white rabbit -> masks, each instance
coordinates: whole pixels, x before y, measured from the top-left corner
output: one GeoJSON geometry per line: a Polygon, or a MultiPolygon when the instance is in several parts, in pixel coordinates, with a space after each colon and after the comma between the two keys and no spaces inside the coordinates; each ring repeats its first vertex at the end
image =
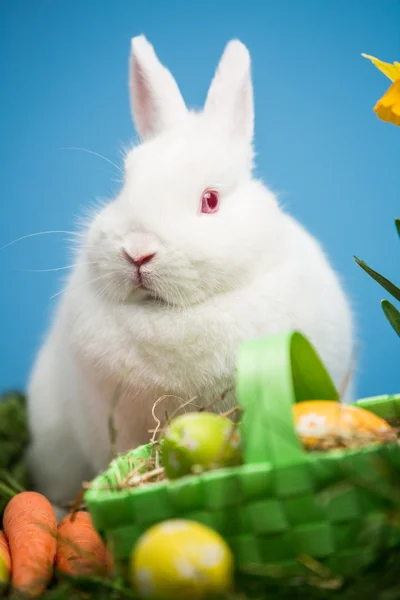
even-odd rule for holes
{"type": "MultiPolygon", "coordinates": [[[[189,111],[170,72],[160,63],[145,36],[133,38],[130,65],[130,87],[133,115],[142,143],[127,153],[123,188],[116,198],[97,213],[89,226],[50,329],[34,366],[28,392],[32,443],[29,458],[37,488],[57,505],[74,497],[82,481],[92,477],[108,465],[110,450],[108,423],[115,389],[122,375],[124,384],[116,408],[117,450],[121,452],[148,441],[150,431],[155,425],[151,412],[155,400],[166,394],[207,404],[232,385],[238,346],[244,340],[295,328],[307,335],[322,357],[338,387],[342,384],[351,363],[353,347],[353,324],[350,306],[338,279],[316,240],[280,208],[275,197],[261,182],[252,178],[253,156],[253,98],[249,51],[239,40],[228,42],[201,113],[189,111]]],[[[230,394],[226,403],[235,401],[230,394]]],[[[164,416],[164,404],[158,412],[164,416]]]]}

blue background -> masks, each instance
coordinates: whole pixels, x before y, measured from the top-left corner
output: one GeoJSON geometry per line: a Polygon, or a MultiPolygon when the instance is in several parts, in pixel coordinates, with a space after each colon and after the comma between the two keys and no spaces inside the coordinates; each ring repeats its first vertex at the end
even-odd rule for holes
{"type": "MultiPolygon", "coordinates": [[[[359,54],[363,51],[388,61],[400,60],[400,3],[395,0],[284,0],[210,1],[193,2],[158,0],[3,0],[0,5],[0,113],[1,117],[0,160],[1,192],[0,247],[21,236],[37,231],[74,229],[76,220],[96,198],[110,196],[118,189],[118,171],[97,156],[63,148],[80,147],[95,151],[120,164],[122,150],[135,136],[130,117],[127,87],[127,62],[131,37],[144,32],[163,61],[174,73],[189,106],[202,106],[208,86],[227,40],[239,36],[252,52],[256,110],[256,142],[259,174],[280,196],[283,204],[321,240],[351,294],[357,318],[360,348],[358,396],[399,391],[399,341],[382,314],[379,301],[388,295],[353,263],[354,253],[391,278],[399,280],[400,248],[393,221],[399,213],[400,128],[379,121],[371,109],[389,86],[389,81],[359,54]]],[[[0,251],[0,388],[24,387],[35,352],[49,322],[54,303],[49,298],[59,290],[66,271],[32,272],[27,270],[57,268],[69,264],[67,235],[56,234],[29,238],[0,251]]]]}

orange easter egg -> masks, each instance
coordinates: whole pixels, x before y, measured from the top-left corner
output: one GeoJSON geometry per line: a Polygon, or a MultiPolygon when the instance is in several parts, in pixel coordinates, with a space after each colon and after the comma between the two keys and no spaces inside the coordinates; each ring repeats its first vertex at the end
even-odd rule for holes
{"type": "Polygon", "coordinates": [[[391,434],[392,429],[386,421],[367,410],[353,405],[347,405],[334,401],[315,400],[294,403],[293,410],[295,428],[304,445],[312,450],[317,446],[330,448],[356,445],[376,442],[391,434]]]}

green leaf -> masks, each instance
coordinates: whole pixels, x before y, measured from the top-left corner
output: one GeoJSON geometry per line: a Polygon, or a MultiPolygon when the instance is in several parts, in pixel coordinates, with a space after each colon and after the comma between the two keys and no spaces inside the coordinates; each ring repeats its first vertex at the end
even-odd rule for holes
{"type": "Polygon", "coordinates": [[[400,237],[400,218],[396,218],[395,221],[396,226],[399,237],[400,237]]]}
{"type": "Polygon", "coordinates": [[[382,300],[381,305],[386,317],[392,326],[396,333],[400,336],[400,313],[394,305],[387,300],[382,300]]]}
{"type": "Polygon", "coordinates": [[[358,265],[376,281],[387,291],[395,298],[400,302],[400,288],[398,287],[389,280],[368,266],[365,262],[361,260],[356,257],[354,257],[358,265]]]}

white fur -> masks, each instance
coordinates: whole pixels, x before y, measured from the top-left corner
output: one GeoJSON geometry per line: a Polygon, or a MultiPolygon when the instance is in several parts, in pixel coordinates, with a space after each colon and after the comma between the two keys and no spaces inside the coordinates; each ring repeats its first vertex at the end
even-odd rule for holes
{"type": "MultiPolygon", "coordinates": [[[[294,328],[303,331],[316,346],[337,385],[342,383],[351,363],[353,344],[352,317],[346,297],[319,244],[296,221],[282,211],[272,193],[252,177],[253,102],[249,52],[238,40],[229,42],[212,83],[203,113],[188,112],[171,73],[159,63],[152,47],[142,35],[132,41],[130,87],[135,124],[144,141],[126,156],[124,187],[117,198],[98,213],[91,223],[49,332],[36,360],[29,387],[29,413],[33,436],[30,459],[38,488],[56,504],[74,497],[81,483],[106,467],[110,456],[108,422],[114,391],[121,376],[124,382],[123,392],[115,411],[118,452],[148,441],[148,432],[155,424],[150,412],[155,400],[166,393],[205,404],[233,385],[237,346],[244,340],[294,328]],[[133,257],[156,252],[155,259],[142,268],[143,278],[153,292],[140,291],[132,265],[124,257],[124,250],[133,257]],[[217,214],[198,214],[203,190],[210,187],[220,190],[221,208],[217,214]]],[[[162,417],[166,406],[170,414],[176,404],[169,400],[156,411],[162,417]]]]}

